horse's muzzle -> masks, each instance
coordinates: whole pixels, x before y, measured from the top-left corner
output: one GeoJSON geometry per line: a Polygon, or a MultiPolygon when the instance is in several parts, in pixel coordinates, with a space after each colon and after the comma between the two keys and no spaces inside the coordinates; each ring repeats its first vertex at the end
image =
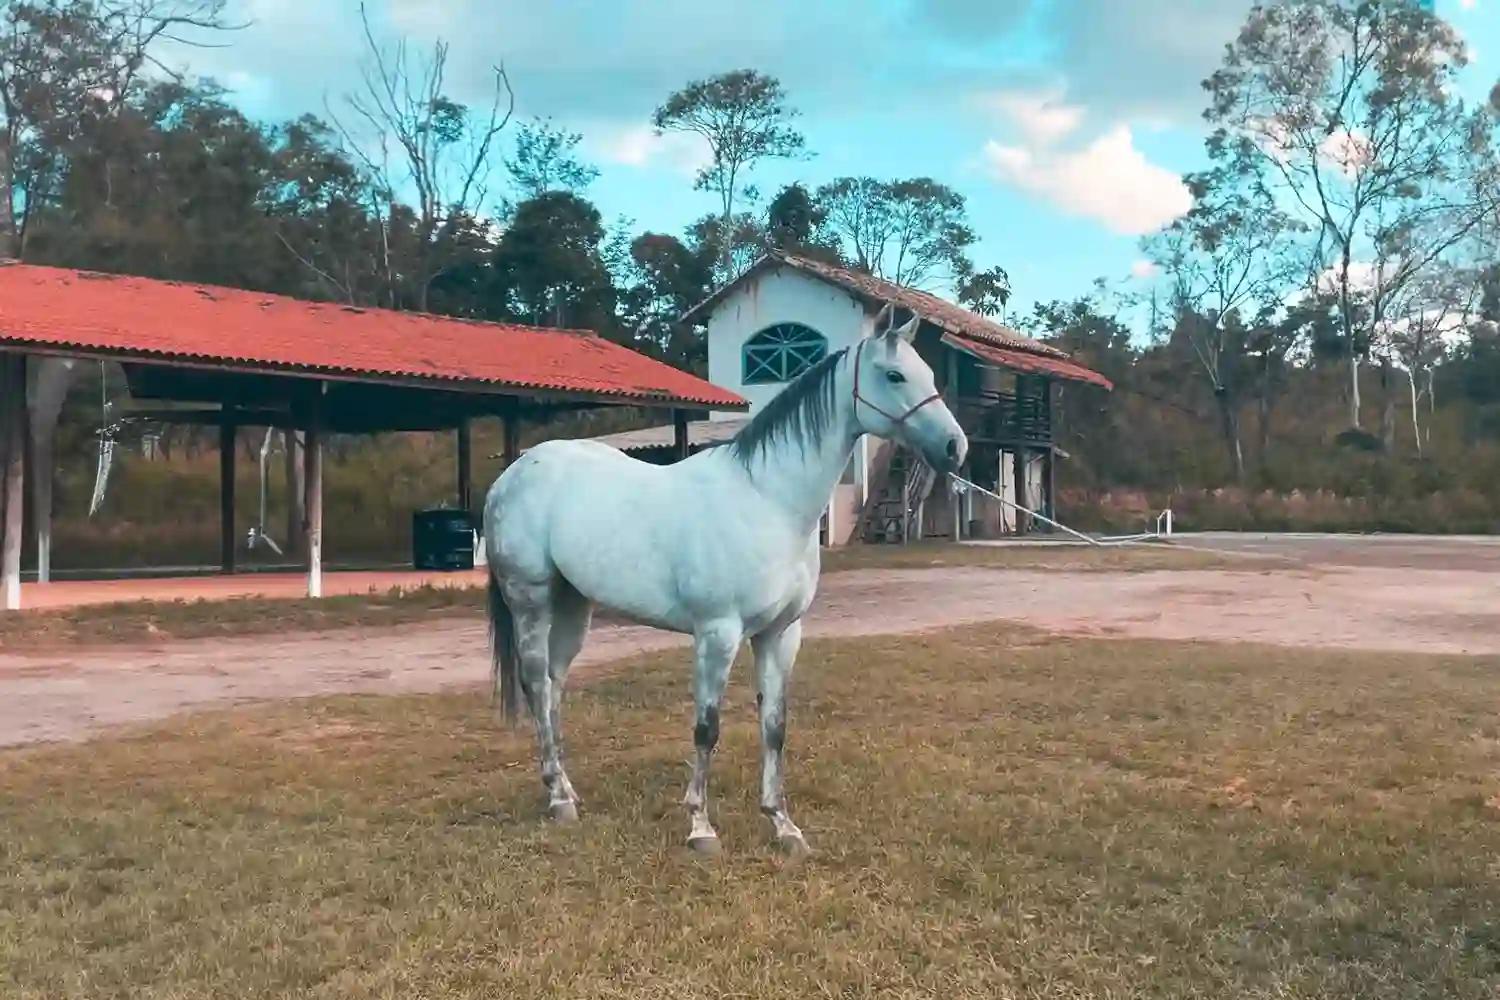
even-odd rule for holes
{"type": "Polygon", "coordinates": [[[942,474],[956,473],[960,470],[967,455],[968,445],[967,438],[960,433],[950,437],[944,442],[940,453],[934,449],[927,452],[925,458],[936,471],[942,474]]]}

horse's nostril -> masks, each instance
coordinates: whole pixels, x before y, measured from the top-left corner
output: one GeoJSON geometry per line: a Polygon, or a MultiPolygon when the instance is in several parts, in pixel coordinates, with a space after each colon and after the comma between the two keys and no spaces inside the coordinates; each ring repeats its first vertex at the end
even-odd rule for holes
{"type": "Polygon", "coordinates": [[[946,452],[948,459],[957,460],[960,446],[958,438],[954,437],[949,439],[946,448],[946,452]]]}

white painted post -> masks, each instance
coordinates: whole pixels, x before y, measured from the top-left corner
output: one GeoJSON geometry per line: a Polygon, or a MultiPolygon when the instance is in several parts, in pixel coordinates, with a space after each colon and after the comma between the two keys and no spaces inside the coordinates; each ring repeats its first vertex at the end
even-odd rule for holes
{"type": "Polygon", "coordinates": [[[26,359],[24,355],[0,355],[0,439],[5,458],[3,474],[4,506],[3,542],[0,546],[0,607],[8,611],[18,611],[21,606],[20,576],[24,487],[23,470],[25,439],[24,425],[25,421],[26,359]]]}
{"type": "Polygon", "coordinates": [[[308,429],[304,449],[307,518],[306,523],[305,546],[308,557],[308,598],[321,598],[323,594],[322,565],[323,491],[322,487],[323,453],[321,434],[317,429],[308,429]]]}
{"type": "Polygon", "coordinates": [[[306,515],[304,545],[308,560],[308,597],[316,599],[323,597],[322,560],[323,499],[323,441],[318,419],[316,415],[306,433],[303,447],[306,515]]]}

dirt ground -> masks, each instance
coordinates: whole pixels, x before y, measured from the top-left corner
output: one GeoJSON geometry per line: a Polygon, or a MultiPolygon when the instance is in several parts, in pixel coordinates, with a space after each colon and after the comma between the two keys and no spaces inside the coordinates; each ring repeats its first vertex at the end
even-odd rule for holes
{"type": "MultiPolygon", "coordinates": [[[[1142,572],[1082,572],[964,568],[852,571],[827,575],[807,626],[810,637],[904,633],[985,621],[1015,621],[1060,634],[1456,654],[1500,654],[1500,545],[1493,540],[1331,540],[1326,536],[1204,536],[1182,540],[1186,546],[1281,557],[1273,563],[1246,555],[1243,569],[1142,572]]],[[[201,708],[268,699],[347,693],[406,693],[482,684],[488,672],[483,621],[448,617],[423,625],[238,639],[193,640],[44,654],[0,654],[0,746],[83,739],[98,732],[201,708]]],[[[635,653],[683,645],[684,638],[634,626],[598,625],[579,662],[580,674],[635,653]]]]}

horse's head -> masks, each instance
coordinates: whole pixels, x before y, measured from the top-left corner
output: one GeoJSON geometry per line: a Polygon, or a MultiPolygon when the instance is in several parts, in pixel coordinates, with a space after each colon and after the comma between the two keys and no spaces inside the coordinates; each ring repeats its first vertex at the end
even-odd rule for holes
{"type": "Polygon", "coordinates": [[[916,315],[900,328],[889,322],[891,308],[888,304],[875,321],[875,332],[855,346],[855,417],[862,431],[899,442],[919,453],[936,471],[957,472],[968,450],[967,437],[937,391],[932,370],[911,344],[921,323],[916,315]]]}

